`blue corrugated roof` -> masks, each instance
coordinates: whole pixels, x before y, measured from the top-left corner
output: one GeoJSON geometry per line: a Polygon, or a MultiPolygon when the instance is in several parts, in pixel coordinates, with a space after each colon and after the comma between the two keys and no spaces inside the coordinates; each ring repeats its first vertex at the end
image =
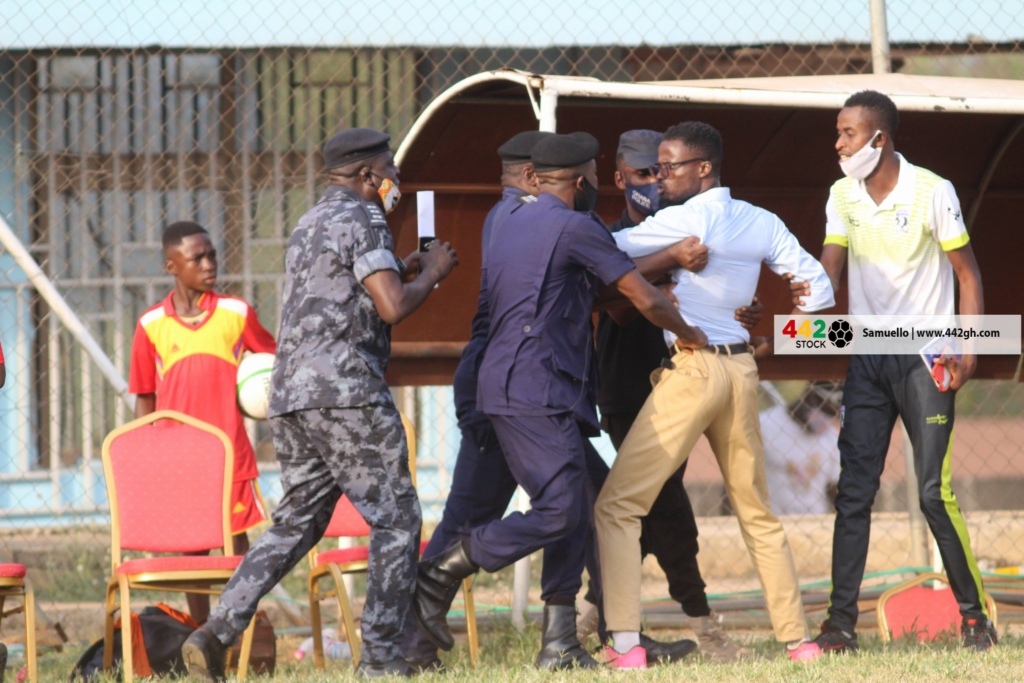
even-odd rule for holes
{"type": "MultiPolygon", "coordinates": [[[[244,2],[219,0],[181,0],[177,2],[89,0],[0,0],[0,48],[76,47],[91,46],[128,47],[159,45],[175,47],[344,46],[490,46],[732,44],[777,42],[826,43],[837,41],[866,42],[869,38],[868,1],[828,0],[804,2],[797,0],[715,0],[710,2],[583,0],[496,2],[489,0],[402,0],[398,2],[263,0],[244,2]]],[[[971,34],[993,42],[1024,38],[1024,0],[906,0],[888,3],[890,38],[895,41],[966,41],[971,34]]]]}

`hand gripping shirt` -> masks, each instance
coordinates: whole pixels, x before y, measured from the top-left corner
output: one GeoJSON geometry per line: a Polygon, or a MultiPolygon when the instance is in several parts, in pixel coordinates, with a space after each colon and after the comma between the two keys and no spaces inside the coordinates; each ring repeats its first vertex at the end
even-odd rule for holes
{"type": "MultiPolygon", "coordinates": [[[[798,281],[808,281],[811,291],[800,310],[812,313],[835,305],[831,284],[821,264],[807,253],[777,215],[741,200],[733,199],[728,188],[716,187],[699,194],[680,205],[664,208],[635,227],[619,231],[613,235],[619,247],[635,258],[659,251],[689,236],[696,236],[709,250],[708,265],[697,274],[680,268],[673,271],[674,293],[679,302],[679,312],[688,324],[700,327],[706,334],[710,344],[727,344],[750,341],[749,333],[735,318],[735,310],[750,303],[755,294],[763,263],[777,274],[793,273],[798,281]]],[[[665,331],[666,344],[673,344],[676,336],[665,331]]]]}
{"type": "Polygon", "coordinates": [[[311,210],[301,217],[288,242],[285,258],[286,271],[277,358],[272,376],[270,416],[277,416],[299,410],[319,408],[341,408],[393,404],[384,378],[390,352],[390,326],[379,316],[372,298],[362,282],[372,274],[384,270],[402,271],[393,252],[392,238],[382,210],[347,188],[332,185],[311,210]]]}
{"type": "Polygon", "coordinates": [[[243,351],[275,353],[275,340],[261,325],[254,310],[242,299],[220,295],[211,291],[201,297],[197,305],[208,314],[196,325],[186,322],[176,314],[171,295],[144,313],[138,321],[134,337],[129,378],[129,392],[137,395],[156,393],[156,410],[175,410],[208,423],[224,431],[233,444],[235,453],[235,482],[253,479],[258,476],[253,449],[246,432],[236,398],[237,370],[243,351]]]}

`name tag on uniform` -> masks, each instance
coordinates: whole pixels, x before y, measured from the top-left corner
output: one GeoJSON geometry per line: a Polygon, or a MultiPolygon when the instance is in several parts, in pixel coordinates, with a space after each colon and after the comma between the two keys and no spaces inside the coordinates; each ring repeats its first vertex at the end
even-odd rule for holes
{"type": "Polygon", "coordinates": [[[895,216],[895,227],[897,233],[906,233],[909,229],[910,209],[897,209],[895,216]]]}

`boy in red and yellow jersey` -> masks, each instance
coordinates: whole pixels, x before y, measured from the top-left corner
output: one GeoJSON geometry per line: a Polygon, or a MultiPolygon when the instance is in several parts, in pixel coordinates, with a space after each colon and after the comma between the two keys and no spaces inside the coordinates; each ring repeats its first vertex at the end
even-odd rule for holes
{"type": "MultiPolygon", "coordinates": [[[[267,518],[255,483],[258,476],[254,454],[236,400],[236,373],[243,351],[276,353],[276,341],[261,325],[254,310],[242,299],[218,294],[212,290],[216,283],[217,255],[207,231],[196,223],[178,222],[167,227],[162,238],[166,270],[175,277],[175,288],[163,301],[146,311],[139,320],[135,331],[130,371],[129,391],[137,395],[135,415],[140,417],[161,409],[176,410],[222,429],[234,445],[234,476],[231,507],[235,554],[244,554],[250,546],[245,531],[267,518]]],[[[191,615],[201,624],[209,612],[209,596],[188,594],[191,615]]]]}

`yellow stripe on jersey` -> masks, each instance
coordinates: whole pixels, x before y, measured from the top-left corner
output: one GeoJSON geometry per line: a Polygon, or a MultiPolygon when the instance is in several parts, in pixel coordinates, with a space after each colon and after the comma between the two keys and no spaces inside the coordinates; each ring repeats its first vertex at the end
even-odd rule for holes
{"type": "Polygon", "coordinates": [[[965,232],[954,238],[940,242],[940,247],[946,252],[955,250],[961,248],[970,242],[969,233],[965,232]]]}
{"type": "Polygon", "coordinates": [[[173,317],[165,314],[162,308],[152,310],[141,319],[142,326],[156,351],[158,373],[162,379],[176,363],[191,356],[201,354],[214,356],[234,365],[240,363],[241,341],[246,322],[247,305],[237,300],[220,299],[217,307],[203,324],[196,328],[187,327],[173,317]]]}

